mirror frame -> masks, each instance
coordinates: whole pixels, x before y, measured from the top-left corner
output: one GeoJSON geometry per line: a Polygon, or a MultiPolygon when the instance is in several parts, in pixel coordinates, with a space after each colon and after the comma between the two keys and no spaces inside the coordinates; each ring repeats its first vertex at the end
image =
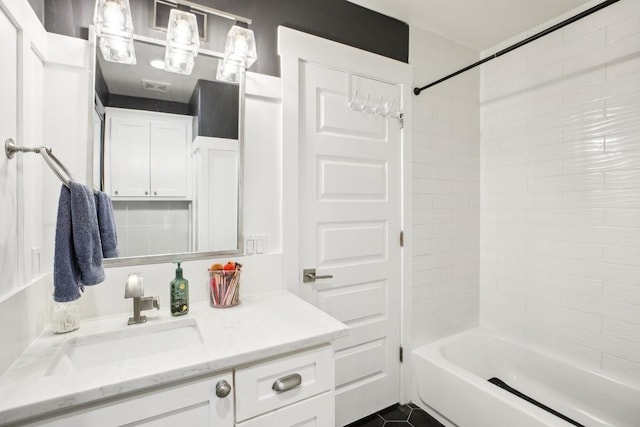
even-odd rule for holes
{"type": "MultiPolygon", "coordinates": [[[[238,195],[237,244],[235,249],[220,251],[207,251],[164,254],[110,258],[103,258],[103,267],[115,267],[132,266],[194,260],[232,256],[240,256],[244,254],[243,242],[244,238],[243,234],[244,160],[244,133],[246,86],[246,68],[241,68],[239,84],[238,131],[238,195]]],[[[93,140],[93,110],[95,110],[95,86],[97,54],[97,39],[94,26],[90,24],[89,31],[89,46],[90,50],[89,69],[89,100],[87,142],[87,172],[87,181],[91,187],[93,183],[93,165],[95,144],[93,140]]],[[[166,46],[166,42],[162,40],[133,35],[135,40],[166,46]]],[[[224,55],[222,53],[209,50],[201,49],[199,53],[223,59],[224,55]]],[[[242,17],[243,22],[251,24],[251,20],[242,17]]],[[[215,76],[215,69],[211,73],[215,76]]]]}

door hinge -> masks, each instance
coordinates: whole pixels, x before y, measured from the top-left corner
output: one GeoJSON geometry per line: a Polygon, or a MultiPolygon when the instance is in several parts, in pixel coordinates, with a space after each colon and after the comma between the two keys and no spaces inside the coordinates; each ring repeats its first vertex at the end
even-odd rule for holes
{"type": "Polygon", "coordinates": [[[403,363],[403,347],[400,347],[399,350],[399,359],[400,363],[403,363]]]}
{"type": "Polygon", "coordinates": [[[400,246],[403,247],[404,247],[404,231],[401,231],[400,234],[399,238],[400,246]]]}

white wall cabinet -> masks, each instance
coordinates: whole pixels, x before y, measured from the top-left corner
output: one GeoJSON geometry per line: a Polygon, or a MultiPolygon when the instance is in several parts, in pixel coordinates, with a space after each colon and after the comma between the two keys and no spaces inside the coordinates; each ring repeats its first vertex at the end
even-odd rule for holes
{"type": "Polygon", "coordinates": [[[194,197],[195,251],[223,251],[238,247],[238,214],[239,204],[238,199],[239,187],[240,154],[238,140],[197,136],[194,141],[193,147],[194,171],[194,197]]]}
{"type": "Polygon", "coordinates": [[[172,199],[181,200],[190,199],[191,187],[191,163],[189,153],[192,131],[192,120],[190,116],[111,108],[106,108],[105,157],[105,182],[106,192],[115,200],[142,200],[159,199],[168,200],[172,199]]]}
{"type": "Polygon", "coordinates": [[[217,397],[216,388],[221,381],[226,381],[229,385],[234,384],[231,371],[204,379],[166,387],[158,391],[153,391],[99,405],[91,406],[85,409],[27,425],[31,427],[86,427],[143,426],[148,427],[191,426],[214,427],[232,427],[234,423],[234,395],[233,390],[225,397],[217,397]]]}

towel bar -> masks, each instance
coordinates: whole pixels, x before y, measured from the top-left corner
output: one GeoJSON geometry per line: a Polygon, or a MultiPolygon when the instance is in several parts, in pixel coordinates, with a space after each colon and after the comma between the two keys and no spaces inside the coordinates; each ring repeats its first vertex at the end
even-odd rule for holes
{"type": "MultiPolygon", "coordinates": [[[[5,142],[5,153],[8,159],[12,159],[16,153],[39,153],[43,158],[49,167],[65,186],[69,187],[69,181],[76,181],[75,179],[67,169],[53,153],[51,148],[47,146],[29,147],[16,145],[12,139],[8,138],[5,142]]],[[[94,192],[98,192],[97,191],[94,187],[94,192]]]]}

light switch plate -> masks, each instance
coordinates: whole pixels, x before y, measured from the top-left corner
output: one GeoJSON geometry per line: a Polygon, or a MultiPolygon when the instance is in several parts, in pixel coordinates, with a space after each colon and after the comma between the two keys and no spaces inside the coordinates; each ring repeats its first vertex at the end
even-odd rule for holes
{"type": "Polygon", "coordinates": [[[246,248],[245,253],[248,255],[254,254],[255,252],[255,240],[252,238],[247,238],[245,248],[246,248]]]}
{"type": "Polygon", "coordinates": [[[266,252],[266,234],[250,234],[245,236],[245,255],[262,254],[266,252]]]}

